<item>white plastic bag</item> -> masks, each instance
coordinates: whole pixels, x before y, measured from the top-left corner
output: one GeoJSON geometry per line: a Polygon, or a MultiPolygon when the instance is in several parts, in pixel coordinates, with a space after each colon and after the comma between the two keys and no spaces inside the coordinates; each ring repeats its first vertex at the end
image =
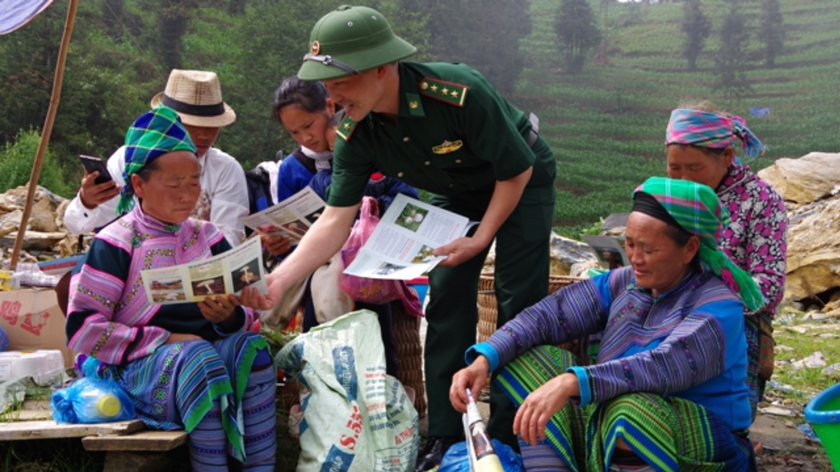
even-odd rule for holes
{"type": "Polygon", "coordinates": [[[394,472],[413,471],[419,446],[418,415],[400,382],[386,373],[384,352],[377,315],[367,309],[348,314],[315,328],[286,345],[276,357],[277,368],[298,380],[301,386],[301,402],[303,417],[300,426],[301,455],[297,467],[298,472],[332,471],[339,472],[394,472]]]}

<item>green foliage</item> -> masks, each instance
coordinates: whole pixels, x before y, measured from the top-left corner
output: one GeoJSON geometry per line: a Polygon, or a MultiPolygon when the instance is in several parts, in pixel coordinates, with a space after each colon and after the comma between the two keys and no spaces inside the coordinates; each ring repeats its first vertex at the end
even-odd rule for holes
{"type": "Polygon", "coordinates": [[[689,70],[696,70],[696,59],[702,51],[706,40],[710,34],[711,26],[711,22],[703,12],[701,0],[684,0],[683,5],[683,15],[682,30],[686,35],[683,44],[683,54],[688,62],[689,70]]]}
{"type": "MultiPolygon", "coordinates": [[[[524,64],[523,56],[520,52],[520,40],[530,33],[532,21],[528,14],[528,0],[510,0],[503,2],[488,0],[460,0],[447,2],[415,0],[399,0],[401,9],[427,18],[426,27],[429,37],[429,54],[437,60],[445,62],[463,62],[482,72],[501,93],[507,95],[512,94],[524,64]]],[[[392,25],[399,34],[396,23],[388,17],[392,25]]]]}
{"type": "MultiPolygon", "coordinates": [[[[19,186],[26,185],[30,178],[40,139],[40,133],[31,130],[27,132],[20,132],[13,143],[6,143],[5,148],[0,149],[0,193],[19,186]]],[[[72,197],[76,192],[76,188],[68,185],[65,181],[60,168],[56,163],[56,157],[47,149],[40,173],[39,184],[57,194],[67,198],[72,197]]]]}
{"type": "Polygon", "coordinates": [[[762,0],[761,7],[760,25],[757,36],[764,46],[764,53],[765,65],[770,68],[774,67],[776,57],[782,50],[784,46],[784,34],[783,17],[780,9],[779,0],[762,0]]]}
{"type": "Polygon", "coordinates": [[[715,61],[717,80],[713,85],[714,89],[723,91],[724,95],[731,105],[733,100],[741,98],[752,90],[746,71],[748,61],[747,50],[750,34],[746,24],[747,20],[742,8],[742,3],[746,0],[732,0],[728,12],[722,24],[720,32],[720,46],[715,57],[715,61]]]}
{"type": "MultiPolygon", "coordinates": [[[[559,54],[554,22],[560,1],[550,0],[499,2],[472,0],[378,0],[370,4],[387,16],[395,31],[420,49],[412,60],[466,62],[484,72],[502,90],[501,80],[493,75],[499,66],[515,80],[506,96],[524,110],[537,112],[541,119],[541,135],[549,142],[558,160],[556,224],[572,227],[571,235],[612,212],[629,211],[631,190],[649,176],[665,174],[662,139],[669,111],[683,101],[712,100],[747,118],[750,127],[772,150],[752,166],[755,171],[782,157],[798,157],[811,151],[840,149],[840,134],[827,131],[840,128],[840,97],[837,92],[840,7],[835,0],[792,0],[777,3],[784,20],[784,47],[775,54],[775,68],[758,67],[766,58],[761,30],[768,0],[738,2],[746,30],[754,28],[758,42],[733,41],[717,35],[731,15],[729,0],[702,0],[703,10],[715,27],[696,59],[696,71],[687,71],[683,45],[683,2],[647,4],[587,2],[599,9],[597,23],[609,27],[609,39],[597,59],[575,75],[566,74],[566,57],[559,54]],[[753,89],[732,103],[726,88],[710,88],[720,79],[715,62],[716,50],[730,55],[734,44],[740,47],[743,61],[736,71],[753,89]],[[749,118],[750,106],[773,108],[767,118],[749,118]]],[[[69,53],[60,106],[50,141],[52,169],[59,170],[70,190],[58,192],[71,195],[81,175],[76,154],[108,156],[123,142],[125,129],[149,106],[150,97],[163,90],[169,73],[159,42],[161,11],[152,5],[185,5],[196,0],[92,0],[81,2],[69,53]]],[[[180,43],[181,67],[217,71],[221,80],[225,101],[237,111],[238,121],[222,130],[217,146],[239,159],[246,168],[273,157],[279,148],[289,152],[297,146],[270,116],[272,94],[284,76],[295,74],[308,47],[309,32],[319,17],[340,5],[334,1],[287,2],[279,0],[208,0],[185,11],[188,17],[180,43]]],[[[20,130],[41,130],[47,110],[67,2],[55,2],[28,25],[0,39],[0,151],[14,144],[20,130]]]]}
{"type": "Polygon", "coordinates": [[[587,0],[561,0],[560,6],[556,13],[555,18],[554,28],[559,40],[559,47],[560,53],[565,59],[566,70],[573,75],[581,72],[586,61],[589,51],[601,42],[602,36],[591,8],[587,0]]]}

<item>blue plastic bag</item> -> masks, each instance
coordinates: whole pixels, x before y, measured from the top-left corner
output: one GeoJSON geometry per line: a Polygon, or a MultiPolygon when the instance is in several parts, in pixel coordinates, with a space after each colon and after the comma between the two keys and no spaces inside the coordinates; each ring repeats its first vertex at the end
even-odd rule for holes
{"type": "Polygon", "coordinates": [[[123,421],[135,418],[134,405],[122,387],[113,380],[96,379],[84,377],[75,381],[65,388],[51,393],[51,403],[53,417],[57,423],[93,423],[123,421]]]}
{"type": "Polygon", "coordinates": [[[6,351],[8,347],[9,343],[9,339],[7,334],[4,329],[0,326],[0,352],[6,351]]]}
{"type": "MultiPolygon", "coordinates": [[[[464,440],[451,446],[442,459],[438,472],[470,472],[470,466],[466,443],[464,440]]],[[[502,466],[505,472],[525,472],[521,457],[510,446],[506,445],[495,439],[491,439],[493,446],[500,460],[502,466]]]]}

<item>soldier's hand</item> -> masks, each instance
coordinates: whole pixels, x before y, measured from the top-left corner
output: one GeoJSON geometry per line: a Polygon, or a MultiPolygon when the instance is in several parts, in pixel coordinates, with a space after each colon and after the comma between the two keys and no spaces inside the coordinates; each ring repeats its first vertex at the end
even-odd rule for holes
{"type": "Polygon", "coordinates": [[[81,182],[81,187],[79,191],[79,196],[82,204],[89,209],[94,209],[99,205],[108,201],[118,195],[120,190],[114,180],[98,184],[94,182],[99,175],[99,171],[95,171],[91,173],[86,172],[81,182]]]}
{"type": "Polygon", "coordinates": [[[454,267],[472,258],[483,250],[485,246],[472,237],[464,237],[455,240],[448,244],[438,247],[434,252],[434,256],[448,256],[438,265],[446,267],[454,267]]]}
{"type": "Polygon", "coordinates": [[[275,276],[272,272],[266,276],[269,293],[266,295],[261,294],[256,287],[245,286],[242,290],[240,297],[232,297],[236,304],[260,310],[268,310],[274,307],[280,300],[286,288],[280,277],[275,276]]]}

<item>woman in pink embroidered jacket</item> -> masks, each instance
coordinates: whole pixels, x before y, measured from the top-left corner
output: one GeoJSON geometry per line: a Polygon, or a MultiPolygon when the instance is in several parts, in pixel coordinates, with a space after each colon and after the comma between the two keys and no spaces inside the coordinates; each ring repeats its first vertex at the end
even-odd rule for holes
{"type": "Polygon", "coordinates": [[[786,270],[786,233],[788,222],[782,198],[773,188],[756,175],[736,157],[735,145],[740,145],[744,157],[751,160],[767,149],[746,126],[743,119],[720,110],[705,101],[695,106],[685,106],[672,111],[666,133],[667,170],[670,177],[702,183],[714,189],[731,216],[731,223],[724,231],[720,243],[723,250],[737,265],[752,275],[765,297],[765,305],[757,311],[745,310],[748,351],[747,382],[750,388],[753,418],[773,368],[773,356],[772,321],[783,295],[786,270]]]}
{"type": "MultiPolygon", "coordinates": [[[[191,466],[196,471],[228,471],[228,453],[241,462],[243,471],[273,471],[276,451],[275,404],[276,373],[264,339],[249,329],[255,317],[251,310],[237,305],[225,296],[209,296],[200,302],[161,305],[148,303],[141,270],[168,267],[205,259],[231,249],[222,232],[208,222],[189,218],[201,191],[200,172],[195,146],[174,110],[161,106],[139,117],[127,132],[123,191],[118,209],[126,214],[98,233],[86,256],[72,276],[66,330],[70,348],[100,361],[99,375],[117,381],[130,396],[139,417],[150,429],[185,429],[189,436],[191,466]],[[135,193],[141,204],[133,206],[135,193]]],[[[183,282],[157,283],[162,299],[185,299],[183,282]]]]}

